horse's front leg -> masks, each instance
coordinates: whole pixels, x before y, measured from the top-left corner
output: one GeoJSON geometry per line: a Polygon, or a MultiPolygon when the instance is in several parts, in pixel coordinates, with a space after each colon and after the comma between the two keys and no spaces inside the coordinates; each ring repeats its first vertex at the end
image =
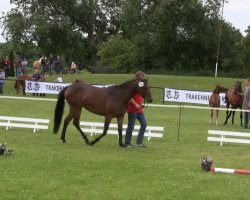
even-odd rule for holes
{"type": "MultiPolygon", "coordinates": [[[[226,116],[226,121],[225,119],[224,125],[226,125],[229,118],[231,117],[232,111],[230,111],[226,116]]],[[[228,111],[227,110],[227,112],[228,112],[228,111]]]]}
{"type": "Polygon", "coordinates": [[[241,124],[241,128],[243,126],[242,119],[243,118],[242,115],[242,110],[240,113],[241,124]]]}
{"type": "Polygon", "coordinates": [[[235,111],[232,111],[232,124],[234,124],[234,121],[235,111]]]}
{"type": "Polygon", "coordinates": [[[23,91],[23,95],[26,95],[25,88],[24,86],[23,91]]]}
{"type": "Polygon", "coordinates": [[[119,142],[119,146],[122,147],[124,146],[122,140],[122,129],[123,125],[124,115],[120,117],[117,117],[118,131],[119,142]]]}
{"type": "Polygon", "coordinates": [[[93,145],[98,142],[101,138],[105,136],[108,130],[112,117],[105,117],[105,120],[103,132],[100,136],[96,137],[96,138],[88,144],[93,145]]]}

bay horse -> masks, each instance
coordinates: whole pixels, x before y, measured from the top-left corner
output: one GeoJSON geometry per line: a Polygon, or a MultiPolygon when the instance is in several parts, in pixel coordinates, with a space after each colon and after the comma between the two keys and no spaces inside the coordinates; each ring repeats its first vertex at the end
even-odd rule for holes
{"type": "Polygon", "coordinates": [[[110,123],[113,117],[117,119],[119,138],[119,146],[123,147],[122,138],[122,129],[124,117],[125,113],[126,113],[129,102],[135,93],[139,93],[144,98],[146,102],[150,103],[152,102],[152,98],[149,85],[147,80],[134,79],[118,85],[102,88],[96,87],[83,82],[79,80],[77,80],[72,84],[66,87],[59,93],[57,102],[54,113],[54,126],[53,131],[55,134],[58,132],[62,119],[65,102],[65,98],[70,109],[68,114],[65,119],[61,136],[61,140],[65,143],[66,142],[65,138],[67,126],[73,118],[73,123],[76,128],[80,133],[87,144],[92,145],[99,141],[102,137],[106,135],[110,123]],[[90,142],[85,134],[80,127],[80,118],[82,107],[95,114],[100,115],[105,117],[103,133],[90,142]]]}
{"type": "MultiPolygon", "coordinates": [[[[19,93],[22,86],[23,95],[26,95],[25,90],[25,80],[33,80],[33,75],[31,74],[26,74],[28,75],[23,74],[22,76],[21,74],[15,82],[14,87],[16,90],[16,94],[20,94],[19,93]]],[[[41,81],[45,81],[45,77],[43,75],[41,78],[41,81]]]]}
{"type": "MultiPolygon", "coordinates": [[[[219,96],[221,92],[227,92],[228,90],[228,88],[224,87],[219,84],[218,84],[213,91],[209,99],[209,105],[211,109],[210,110],[210,124],[211,126],[213,115],[213,111],[214,109],[212,108],[220,108],[220,96],[219,96]]],[[[219,117],[219,111],[220,110],[216,109],[216,125],[218,125],[219,117]]]]}
{"type": "MultiPolygon", "coordinates": [[[[226,104],[226,108],[229,108],[230,104],[232,109],[236,109],[238,108],[242,109],[243,99],[243,93],[241,83],[243,82],[237,81],[234,84],[233,88],[229,89],[226,94],[225,98],[226,104]]],[[[226,125],[228,120],[231,116],[232,113],[232,124],[234,124],[234,119],[235,111],[228,111],[227,109],[226,114],[226,119],[224,123],[224,125],[226,125]]],[[[240,113],[241,125],[242,127],[242,110],[240,113]]]]}

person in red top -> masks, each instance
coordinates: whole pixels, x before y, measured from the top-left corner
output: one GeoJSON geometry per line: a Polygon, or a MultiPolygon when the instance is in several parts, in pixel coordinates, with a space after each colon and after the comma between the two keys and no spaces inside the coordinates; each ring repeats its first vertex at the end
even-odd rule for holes
{"type": "Polygon", "coordinates": [[[10,61],[8,56],[6,56],[4,70],[5,68],[5,77],[8,78],[9,74],[10,65],[10,61]]]}
{"type": "MultiPolygon", "coordinates": [[[[145,118],[143,110],[143,98],[140,94],[136,93],[131,100],[128,106],[128,111],[127,109],[128,117],[128,126],[126,132],[125,138],[125,142],[124,147],[132,147],[131,140],[132,136],[132,132],[133,132],[136,120],[138,120],[141,126],[138,134],[136,142],[137,146],[141,147],[145,147],[145,144],[144,146],[143,141],[145,130],[147,126],[146,118],[145,118]]],[[[135,78],[138,79],[142,80],[146,78],[146,76],[143,72],[139,71],[135,74],[135,78]]]]}

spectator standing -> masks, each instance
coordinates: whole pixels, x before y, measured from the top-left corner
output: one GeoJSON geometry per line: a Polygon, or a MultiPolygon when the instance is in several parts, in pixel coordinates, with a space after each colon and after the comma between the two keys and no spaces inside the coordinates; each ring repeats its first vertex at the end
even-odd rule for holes
{"type": "Polygon", "coordinates": [[[9,74],[10,64],[10,60],[8,56],[6,56],[4,68],[5,72],[5,77],[8,78],[9,74]]]}
{"type": "Polygon", "coordinates": [[[27,68],[28,62],[25,57],[22,62],[22,72],[23,74],[27,74],[27,68]]]}
{"type": "Polygon", "coordinates": [[[3,94],[3,88],[5,81],[4,82],[5,78],[5,73],[3,69],[0,69],[0,94],[3,94]]]}
{"type": "Polygon", "coordinates": [[[44,76],[46,68],[46,60],[47,60],[44,54],[43,53],[41,58],[40,59],[41,67],[40,71],[41,69],[41,75],[44,76]]]}
{"type": "MultiPolygon", "coordinates": [[[[140,147],[145,147],[145,145],[143,143],[144,134],[147,126],[146,117],[145,119],[143,108],[143,97],[138,93],[136,93],[132,98],[130,102],[129,101],[128,109],[127,114],[128,112],[128,126],[126,132],[125,138],[125,142],[124,147],[131,147],[132,145],[131,143],[132,133],[134,129],[136,119],[137,120],[138,120],[141,126],[138,134],[136,144],[140,147]]],[[[146,76],[143,72],[139,71],[135,74],[135,78],[141,80],[145,79],[147,77],[146,76]]]]}
{"type": "MultiPolygon", "coordinates": [[[[38,69],[37,68],[33,74],[32,79],[35,81],[41,81],[41,75],[38,69]]],[[[34,95],[38,96],[38,93],[33,93],[33,96],[36,96],[34,95]]]]}
{"type": "Polygon", "coordinates": [[[52,76],[53,74],[54,58],[52,54],[51,53],[48,64],[49,66],[49,75],[52,76]]]}
{"type": "Polygon", "coordinates": [[[57,56],[54,61],[54,63],[55,69],[57,74],[60,74],[61,70],[61,63],[60,58],[61,57],[57,56]]]}
{"type": "Polygon", "coordinates": [[[16,57],[14,63],[15,72],[15,76],[17,79],[20,75],[22,70],[22,60],[18,57],[16,57]]]}
{"type": "MultiPolygon", "coordinates": [[[[244,109],[242,110],[249,110],[250,112],[250,78],[247,78],[245,81],[246,87],[244,93],[243,104],[242,108],[244,109]]],[[[249,127],[250,113],[245,111],[244,114],[244,128],[247,129],[249,127]]]]}

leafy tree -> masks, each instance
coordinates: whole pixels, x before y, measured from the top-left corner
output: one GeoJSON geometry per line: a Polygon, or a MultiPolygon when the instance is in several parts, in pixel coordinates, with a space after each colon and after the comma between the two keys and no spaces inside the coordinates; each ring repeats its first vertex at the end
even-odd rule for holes
{"type": "Polygon", "coordinates": [[[219,60],[219,70],[223,72],[230,70],[238,71],[243,69],[244,61],[248,66],[248,36],[243,39],[242,35],[230,24],[220,18],[223,0],[70,0],[12,0],[18,6],[4,17],[3,24],[5,28],[5,36],[12,44],[17,53],[31,55],[27,50],[38,45],[40,53],[62,55],[67,63],[74,61],[81,65],[95,65],[99,61],[99,65],[113,66],[126,71],[137,69],[148,70],[156,70],[160,69],[167,70],[196,71],[214,71],[217,56],[218,40],[220,32],[220,26],[222,26],[219,60]]]}
{"type": "Polygon", "coordinates": [[[9,56],[10,64],[10,68],[8,76],[13,77],[14,77],[14,52],[15,51],[11,50],[9,56]]]}
{"type": "Polygon", "coordinates": [[[246,73],[246,71],[249,72],[250,70],[250,26],[248,26],[248,29],[246,31],[247,35],[243,38],[242,43],[242,59],[244,64],[243,69],[246,73]]]}
{"type": "Polygon", "coordinates": [[[100,64],[98,65],[104,66],[118,67],[119,69],[126,70],[126,73],[134,68],[134,62],[133,64],[134,58],[135,46],[130,40],[122,38],[122,36],[120,35],[115,35],[117,36],[112,36],[108,41],[103,44],[101,49],[98,53],[98,55],[101,59],[100,60],[100,64]]]}

